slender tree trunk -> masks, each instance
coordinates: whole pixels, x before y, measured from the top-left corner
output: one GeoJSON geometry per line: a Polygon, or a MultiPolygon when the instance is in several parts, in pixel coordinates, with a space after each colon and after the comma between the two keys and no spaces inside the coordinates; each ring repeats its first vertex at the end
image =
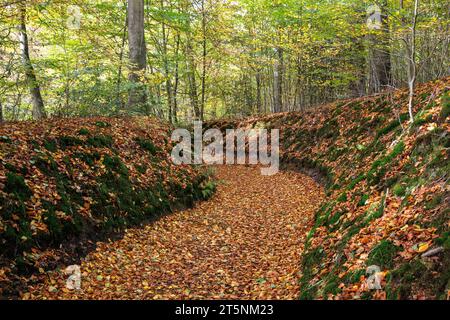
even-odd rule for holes
{"type": "Polygon", "coordinates": [[[255,76],[256,84],[256,104],[257,112],[260,113],[262,112],[262,108],[261,93],[261,75],[259,70],[258,69],[255,76]]]}
{"type": "MultiPolygon", "coordinates": [[[[173,123],[173,108],[172,103],[173,105],[172,90],[172,83],[170,77],[170,73],[168,60],[167,53],[167,47],[168,37],[166,33],[166,27],[163,21],[161,25],[162,33],[162,51],[164,68],[165,78],[166,78],[165,85],[167,97],[168,113],[168,119],[170,123],[173,123]]],[[[163,0],[160,1],[161,9],[162,11],[164,8],[164,4],[163,0]]]]}
{"type": "Polygon", "coordinates": [[[177,39],[175,53],[176,60],[175,65],[175,78],[174,82],[173,99],[173,119],[176,124],[178,121],[178,114],[177,116],[178,110],[178,102],[177,97],[179,81],[179,62],[178,58],[180,42],[180,36],[181,35],[177,34],[177,39]]]}
{"type": "Polygon", "coordinates": [[[146,66],[146,49],[144,29],[144,0],[128,0],[128,36],[130,55],[130,71],[129,79],[133,86],[130,90],[128,104],[129,107],[134,107],[138,105],[145,105],[146,101],[146,95],[144,85],[142,79],[144,77],[146,66]]]}
{"type": "Polygon", "coordinates": [[[37,120],[45,118],[46,114],[43,100],[39,84],[37,80],[33,66],[31,62],[29,51],[28,36],[26,26],[26,4],[24,0],[20,4],[20,24],[19,28],[20,44],[22,60],[25,72],[26,81],[28,85],[31,95],[33,108],[32,111],[33,118],[37,120]]]}
{"type": "Polygon", "coordinates": [[[0,124],[4,122],[3,110],[3,106],[0,100],[0,124]]]}
{"type": "Polygon", "coordinates": [[[391,86],[391,60],[389,46],[389,40],[390,36],[387,9],[387,0],[383,0],[380,5],[381,13],[380,20],[381,18],[381,25],[376,35],[371,35],[372,49],[372,60],[370,64],[372,72],[371,81],[371,92],[379,92],[388,87],[391,86]]]}
{"type": "Polygon", "coordinates": [[[283,109],[283,71],[284,67],[283,56],[283,51],[281,48],[277,48],[277,52],[278,58],[276,61],[274,71],[274,113],[281,112],[283,109]]]}
{"type": "Polygon", "coordinates": [[[202,0],[201,4],[202,8],[202,66],[201,89],[201,99],[200,118],[203,122],[204,116],[204,112],[206,100],[206,63],[207,49],[206,44],[207,46],[206,39],[206,17],[205,4],[205,0],[202,0]]]}
{"type": "Polygon", "coordinates": [[[187,69],[187,74],[189,86],[189,93],[191,105],[194,113],[194,117],[197,119],[201,118],[198,100],[198,96],[197,89],[195,72],[196,68],[194,59],[193,54],[193,50],[191,42],[191,39],[187,38],[187,58],[188,60],[187,65],[188,71],[187,69]]]}
{"type": "Polygon", "coordinates": [[[408,110],[410,118],[410,122],[413,123],[414,119],[413,110],[413,103],[414,93],[416,78],[416,68],[417,70],[416,61],[416,28],[417,20],[419,5],[419,0],[415,0],[414,5],[413,20],[412,20],[410,45],[408,61],[408,81],[409,93],[408,110]]]}
{"type": "Polygon", "coordinates": [[[117,107],[121,109],[125,108],[124,107],[123,102],[120,95],[121,87],[122,75],[123,59],[124,53],[127,34],[128,22],[128,7],[127,9],[122,37],[122,41],[119,56],[119,65],[117,78],[116,89],[116,99],[117,107]]]}

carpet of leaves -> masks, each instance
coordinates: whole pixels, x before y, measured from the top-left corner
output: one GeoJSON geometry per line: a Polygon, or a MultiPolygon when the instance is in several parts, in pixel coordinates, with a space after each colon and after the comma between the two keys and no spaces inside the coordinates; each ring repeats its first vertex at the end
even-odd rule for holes
{"type": "Polygon", "coordinates": [[[172,143],[170,139],[171,126],[151,117],[117,118],[96,117],[85,119],[76,118],[66,119],[54,119],[5,123],[0,126],[0,297],[17,296],[16,292],[29,274],[52,269],[64,260],[70,260],[72,255],[85,251],[86,241],[81,244],[80,240],[92,240],[110,232],[120,232],[123,228],[147,219],[153,219],[177,206],[181,203],[189,205],[194,201],[212,192],[212,184],[207,184],[203,169],[185,165],[174,165],[170,158],[172,143]],[[65,247],[60,251],[61,243],[65,247]]]}
{"type": "Polygon", "coordinates": [[[273,176],[262,176],[258,167],[238,166],[220,166],[216,168],[217,178],[221,180],[215,195],[208,201],[198,203],[194,208],[173,213],[140,228],[128,229],[122,240],[98,243],[96,250],[85,257],[81,262],[82,282],[81,291],[69,290],[65,287],[66,276],[63,269],[39,276],[21,296],[25,299],[245,299],[294,299],[298,297],[299,262],[306,234],[311,225],[313,215],[323,199],[323,189],[309,177],[293,172],[281,172],[273,176]]]}
{"type": "Polygon", "coordinates": [[[414,99],[414,122],[410,125],[408,121],[408,90],[396,90],[392,92],[362,98],[336,102],[299,113],[283,113],[239,120],[219,120],[211,122],[209,126],[223,129],[235,126],[243,128],[278,128],[281,133],[281,151],[283,161],[315,175],[326,185],[327,201],[316,213],[315,222],[306,241],[302,259],[301,299],[450,299],[450,169],[449,165],[450,117],[450,77],[417,86],[414,99]],[[376,264],[381,270],[376,274],[381,280],[382,290],[368,290],[366,268],[376,264]]]}

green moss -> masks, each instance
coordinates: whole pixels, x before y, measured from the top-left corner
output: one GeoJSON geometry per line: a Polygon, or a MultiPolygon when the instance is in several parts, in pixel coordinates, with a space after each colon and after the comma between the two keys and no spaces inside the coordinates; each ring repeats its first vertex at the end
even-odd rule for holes
{"type": "Polygon", "coordinates": [[[79,135],[89,135],[90,133],[90,131],[89,130],[85,128],[81,128],[78,132],[79,135]]]}
{"type": "Polygon", "coordinates": [[[113,144],[113,139],[111,136],[107,135],[95,135],[97,136],[90,137],[87,139],[87,143],[92,146],[100,148],[101,147],[111,147],[113,144]]]}
{"type": "Polygon", "coordinates": [[[56,152],[57,150],[57,141],[56,141],[53,139],[46,139],[43,144],[45,149],[46,149],[51,152],[56,152]]]}
{"type": "Polygon", "coordinates": [[[326,297],[328,294],[332,294],[335,295],[342,291],[339,288],[340,280],[337,275],[333,275],[329,277],[328,277],[327,281],[322,291],[324,296],[326,297]]]}
{"type": "Polygon", "coordinates": [[[91,166],[95,165],[96,162],[101,159],[101,157],[100,153],[93,151],[95,152],[76,153],[74,153],[74,157],[82,160],[87,164],[91,166]]]}
{"type": "Polygon", "coordinates": [[[392,190],[394,194],[395,195],[399,197],[403,197],[406,193],[406,186],[404,184],[398,183],[396,184],[395,184],[392,190]]]}
{"type": "Polygon", "coordinates": [[[136,138],[135,140],[141,148],[142,148],[150,153],[150,154],[155,155],[160,149],[155,146],[151,140],[147,139],[140,138],[136,138]]]}
{"type": "Polygon", "coordinates": [[[400,126],[400,123],[405,121],[407,120],[409,116],[407,113],[404,113],[399,116],[399,119],[396,119],[392,121],[386,126],[378,130],[376,136],[378,138],[382,136],[387,134],[392,131],[399,126],[400,126]]]}
{"type": "Polygon", "coordinates": [[[441,194],[437,194],[433,196],[433,198],[425,203],[425,209],[430,210],[435,208],[442,203],[443,199],[443,195],[441,194]]]}
{"type": "Polygon", "coordinates": [[[52,176],[54,172],[58,170],[58,168],[57,164],[51,156],[47,156],[49,157],[47,159],[40,156],[33,156],[30,162],[36,166],[41,172],[49,176],[52,176]]]}
{"type": "Polygon", "coordinates": [[[5,162],[4,164],[3,162],[4,167],[9,171],[14,172],[12,173],[17,173],[25,176],[26,175],[28,174],[28,170],[26,166],[22,166],[21,168],[17,168],[13,165],[9,163],[5,162]]]}
{"type": "Polygon", "coordinates": [[[95,122],[95,125],[98,127],[102,128],[106,128],[111,126],[112,125],[108,123],[103,121],[99,121],[95,122]]]}
{"type": "Polygon", "coordinates": [[[394,270],[388,274],[386,280],[387,280],[386,291],[388,299],[406,299],[410,298],[411,287],[415,283],[427,273],[427,268],[420,260],[415,260],[408,263],[405,263],[395,270],[394,270]]]}
{"type": "Polygon", "coordinates": [[[339,125],[336,119],[326,121],[324,125],[317,131],[317,135],[322,138],[325,139],[336,138],[339,134],[339,125]]]}
{"type": "Polygon", "coordinates": [[[432,116],[431,114],[426,117],[425,118],[417,116],[416,116],[414,120],[412,128],[413,127],[418,127],[424,124],[431,122],[433,119],[433,114],[432,116]]]}
{"type": "Polygon", "coordinates": [[[355,179],[353,179],[347,187],[347,191],[348,189],[349,191],[354,189],[354,188],[357,184],[365,179],[365,175],[363,173],[359,174],[355,179]]]}
{"type": "Polygon", "coordinates": [[[0,136],[0,143],[8,143],[8,144],[12,142],[11,138],[6,136],[0,136]]]}
{"type": "Polygon", "coordinates": [[[70,136],[62,136],[58,138],[58,143],[62,149],[64,149],[68,147],[78,146],[84,144],[83,140],[80,139],[76,137],[70,136]]]}
{"type": "Polygon", "coordinates": [[[135,167],[138,172],[142,174],[145,174],[147,170],[148,169],[146,165],[142,165],[136,164],[135,167]]]}
{"type": "Polygon", "coordinates": [[[6,174],[6,182],[3,191],[7,193],[12,193],[18,196],[19,199],[23,201],[31,197],[32,193],[25,181],[23,176],[17,174],[15,173],[9,172],[7,173],[6,174]]]}
{"type": "Polygon", "coordinates": [[[440,118],[442,121],[446,119],[450,114],[450,91],[446,91],[442,98],[442,108],[440,114],[440,118]]]}
{"type": "Polygon", "coordinates": [[[353,271],[349,272],[348,272],[343,280],[344,283],[348,284],[352,284],[357,283],[360,281],[361,277],[365,275],[367,270],[361,269],[353,271]]]}
{"type": "Polygon", "coordinates": [[[317,293],[317,285],[311,285],[310,282],[314,274],[313,267],[318,266],[325,256],[325,253],[322,247],[317,247],[316,249],[308,251],[307,253],[303,255],[302,262],[301,261],[303,273],[302,279],[301,277],[300,282],[300,294],[299,298],[303,300],[307,300],[314,299],[317,293]]]}
{"type": "Polygon", "coordinates": [[[381,179],[385,174],[387,170],[386,166],[392,165],[392,161],[399,155],[404,151],[405,147],[404,143],[405,142],[401,141],[396,144],[391,153],[380,158],[373,162],[371,168],[367,174],[367,179],[371,184],[375,184],[379,183],[381,179]]]}
{"type": "Polygon", "coordinates": [[[400,249],[400,248],[396,246],[391,242],[387,240],[382,240],[378,245],[373,248],[369,254],[367,262],[368,266],[372,265],[376,265],[383,269],[391,269],[394,265],[394,259],[400,249]]]}
{"type": "Polygon", "coordinates": [[[343,202],[347,201],[347,195],[345,192],[341,194],[337,199],[338,202],[343,202]]]}
{"type": "Polygon", "coordinates": [[[339,211],[335,213],[329,218],[329,219],[327,223],[328,225],[332,226],[336,224],[340,219],[340,218],[344,213],[344,211],[339,211]]]}
{"type": "Polygon", "coordinates": [[[104,160],[103,158],[103,163],[106,167],[112,171],[119,173],[123,175],[127,175],[128,173],[128,169],[118,156],[113,156],[105,155],[104,160]]]}
{"type": "Polygon", "coordinates": [[[369,195],[367,194],[363,194],[358,202],[358,206],[364,206],[367,202],[369,198],[369,195]]]}
{"type": "Polygon", "coordinates": [[[439,246],[443,246],[445,249],[449,250],[450,248],[450,232],[448,231],[446,232],[444,232],[440,237],[435,240],[435,244],[439,246]]]}

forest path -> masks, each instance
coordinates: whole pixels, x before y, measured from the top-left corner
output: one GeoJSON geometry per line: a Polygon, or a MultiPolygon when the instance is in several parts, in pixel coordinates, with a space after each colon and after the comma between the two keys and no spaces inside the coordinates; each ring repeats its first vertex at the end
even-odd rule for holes
{"type": "Polygon", "coordinates": [[[222,181],[212,199],[197,204],[194,208],[173,213],[143,227],[128,229],[122,239],[107,243],[99,243],[96,250],[86,256],[81,264],[81,290],[68,290],[65,286],[66,275],[60,272],[51,273],[46,282],[30,287],[29,298],[100,299],[294,299],[298,296],[298,285],[300,258],[306,233],[311,224],[314,213],[323,198],[322,189],[309,177],[295,172],[281,172],[272,176],[262,176],[258,167],[238,166],[221,166],[216,168],[216,176],[222,181]]]}

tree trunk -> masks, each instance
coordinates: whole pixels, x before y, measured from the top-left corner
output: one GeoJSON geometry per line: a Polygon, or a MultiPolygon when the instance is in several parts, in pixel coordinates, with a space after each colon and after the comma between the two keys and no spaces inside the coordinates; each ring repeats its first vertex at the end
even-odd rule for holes
{"type": "Polygon", "coordinates": [[[180,36],[181,35],[177,34],[177,39],[175,53],[176,60],[175,65],[175,77],[173,93],[173,119],[176,124],[178,121],[178,114],[177,116],[178,110],[178,102],[177,97],[179,81],[179,64],[178,57],[180,42],[180,36]]]}
{"type": "Polygon", "coordinates": [[[144,75],[146,67],[146,50],[144,30],[144,0],[128,0],[128,35],[130,55],[130,71],[129,79],[132,84],[129,94],[128,106],[131,108],[140,105],[145,105],[146,101],[146,95],[144,85],[142,79],[144,75]]]}
{"type": "Polygon", "coordinates": [[[277,59],[276,61],[274,71],[274,111],[275,113],[280,112],[283,110],[283,101],[282,103],[283,95],[283,71],[284,67],[283,56],[283,51],[281,48],[277,48],[278,61],[277,59]]]}
{"type": "MultiPolygon", "coordinates": [[[[168,115],[168,119],[170,123],[173,123],[173,108],[172,103],[173,105],[172,90],[172,83],[170,77],[170,73],[168,60],[167,53],[167,47],[168,37],[166,34],[166,27],[163,21],[161,25],[162,37],[162,51],[164,68],[165,78],[166,78],[165,85],[167,97],[168,115]]],[[[164,4],[163,0],[160,0],[161,10],[164,10],[164,4]]]]}
{"type": "Polygon", "coordinates": [[[123,58],[126,40],[128,24],[128,7],[127,9],[124,26],[120,51],[119,56],[119,64],[117,80],[116,89],[116,100],[117,106],[119,109],[123,109],[124,107],[122,99],[120,94],[121,88],[122,74],[122,70],[123,58]]]}
{"type": "Polygon", "coordinates": [[[191,105],[196,119],[200,119],[201,115],[200,116],[200,111],[198,103],[198,98],[196,81],[195,70],[196,69],[191,41],[191,39],[187,39],[187,51],[188,67],[187,74],[189,86],[189,93],[191,105]]]}
{"type": "Polygon", "coordinates": [[[206,100],[205,92],[206,90],[206,61],[207,51],[206,44],[207,46],[206,39],[206,17],[205,4],[205,0],[201,0],[202,18],[202,67],[201,90],[201,99],[200,118],[202,122],[204,118],[204,112],[206,100]]]}
{"type": "Polygon", "coordinates": [[[31,62],[29,51],[28,36],[26,26],[26,5],[25,1],[20,3],[20,21],[19,32],[22,61],[24,68],[26,81],[30,91],[32,102],[33,107],[32,112],[33,119],[37,120],[45,118],[46,114],[43,99],[41,93],[40,87],[36,77],[34,69],[31,62]]]}
{"type": "Polygon", "coordinates": [[[415,0],[414,7],[413,17],[411,29],[411,35],[409,52],[408,63],[408,79],[409,95],[408,108],[410,119],[411,125],[414,121],[413,110],[413,103],[414,93],[416,78],[416,68],[417,70],[416,61],[416,28],[417,20],[419,5],[419,0],[415,0]]]}
{"type": "Polygon", "coordinates": [[[1,101],[0,102],[0,124],[4,122],[3,111],[3,107],[1,101]]]}
{"type": "Polygon", "coordinates": [[[256,73],[255,77],[256,79],[256,104],[257,112],[259,115],[262,111],[261,91],[261,75],[259,69],[256,73]]]}
{"type": "Polygon", "coordinates": [[[372,35],[372,55],[371,68],[372,72],[371,83],[371,92],[379,92],[391,86],[391,60],[389,46],[389,39],[390,35],[389,28],[387,10],[387,0],[383,0],[380,5],[381,13],[381,26],[376,35],[372,35]]]}

